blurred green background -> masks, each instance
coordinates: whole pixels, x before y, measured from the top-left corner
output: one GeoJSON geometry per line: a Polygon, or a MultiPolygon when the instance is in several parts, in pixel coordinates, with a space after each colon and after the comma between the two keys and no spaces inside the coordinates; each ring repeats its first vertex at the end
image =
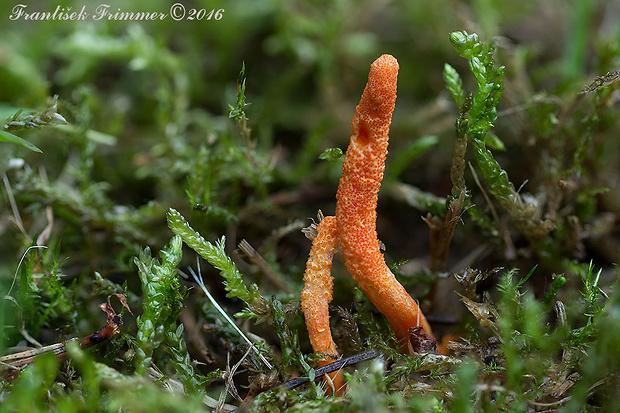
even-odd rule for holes
{"type": "MultiPolygon", "coordinates": [[[[557,226],[539,245],[516,230],[506,211],[493,209],[472,172],[465,171],[474,209],[463,214],[452,244],[447,270],[461,271],[468,265],[482,269],[520,267],[523,275],[538,265],[527,286],[539,300],[561,272],[570,279],[562,294],[578,298],[584,274],[593,274],[588,262],[603,270],[600,285],[606,288],[616,277],[612,265],[620,260],[618,172],[620,98],[613,79],[594,93],[578,94],[598,76],[620,69],[620,2],[579,0],[394,0],[261,0],[179,1],[193,20],[174,21],[170,15],[173,3],[156,0],[109,1],[111,12],[163,12],[167,17],[158,21],[92,20],[100,1],[13,1],[0,4],[0,114],[4,121],[21,109],[23,114],[43,112],[58,95],[58,111],[69,124],[13,131],[42,150],[39,154],[17,144],[0,142],[0,169],[3,179],[0,201],[0,287],[17,299],[0,303],[2,347],[25,343],[19,327],[44,344],[87,334],[100,327],[103,315],[97,307],[110,292],[125,291],[131,307],[140,313],[140,282],[133,260],[146,245],[157,251],[171,239],[164,215],[173,206],[208,240],[227,236],[226,249],[249,282],[257,282],[264,296],[275,295],[292,306],[298,298],[310,243],[300,231],[320,209],[327,215],[333,214],[342,160],[320,159],[328,148],[347,149],[352,115],[364,87],[371,62],[385,52],[394,55],[400,63],[397,104],[391,129],[390,153],[378,209],[378,230],[390,264],[407,262],[396,275],[436,318],[448,317],[456,330],[465,310],[449,285],[441,289],[442,276],[428,272],[429,230],[421,217],[444,212],[442,202],[451,192],[450,170],[458,110],[443,82],[445,62],[460,71],[466,91],[475,85],[467,65],[450,44],[449,33],[462,29],[496,45],[496,62],[506,66],[504,90],[494,131],[494,156],[536,211],[557,226]],[[10,19],[18,3],[26,4],[25,12],[54,12],[57,7],[90,13],[84,21],[10,19]],[[236,246],[245,238],[266,259],[271,276],[244,259],[236,246]],[[428,203],[415,202],[403,196],[402,185],[423,195],[428,203]],[[238,92],[244,83],[247,107],[238,92]],[[48,247],[24,253],[33,244],[48,247]]],[[[336,268],[335,304],[351,309],[353,282],[336,268]]],[[[216,270],[204,268],[207,285],[232,314],[243,305],[227,299],[216,270]]],[[[201,322],[217,319],[202,298],[191,296],[185,304],[201,322]]],[[[289,320],[300,336],[305,355],[310,352],[300,315],[289,320]]],[[[220,368],[224,368],[223,341],[209,342],[220,368]]],[[[275,334],[263,324],[252,330],[276,347],[275,334]]],[[[583,401],[598,377],[596,371],[583,382],[583,401]]],[[[610,346],[598,362],[606,366],[616,350],[610,346]]],[[[180,268],[195,264],[195,253],[188,251],[180,268]]],[[[594,302],[599,299],[597,281],[590,285],[594,302]]],[[[573,310],[580,321],[587,307],[573,310]]],[[[109,354],[128,344],[115,343],[109,354]]],[[[475,163],[470,149],[466,159],[475,163]]]]}

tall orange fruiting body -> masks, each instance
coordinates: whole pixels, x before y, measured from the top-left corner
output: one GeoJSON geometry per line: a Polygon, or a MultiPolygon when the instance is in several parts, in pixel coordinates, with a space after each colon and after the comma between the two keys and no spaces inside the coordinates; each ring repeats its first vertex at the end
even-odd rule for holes
{"type": "Polygon", "coordinates": [[[417,304],[397,280],[385,263],[378,241],[376,229],[376,209],[379,191],[385,167],[392,114],[395,107],[397,80],[399,65],[394,57],[386,54],[378,58],[371,66],[368,81],[351,123],[352,133],[349,146],[344,160],[343,171],[337,194],[336,225],[347,269],[371,301],[387,318],[402,346],[406,348],[409,337],[409,329],[421,325],[428,335],[432,335],[430,327],[417,304]]]}

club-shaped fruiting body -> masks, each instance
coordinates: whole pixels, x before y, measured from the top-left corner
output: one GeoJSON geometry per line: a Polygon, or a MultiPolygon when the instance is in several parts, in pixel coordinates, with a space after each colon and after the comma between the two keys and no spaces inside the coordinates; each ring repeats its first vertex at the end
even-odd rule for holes
{"type": "Polygon", "coordinates": [[[410,329],[421,326],[425,333],[432,337],[431,329],[417,303],[397,280],[386,264],[380,249],[376,228],[376,210],[379,191],[384,172],[389,140],[389,130],[395,105],[399,65],[394,57],[386,54],[378,58],[371,66],[368,81],[351,123],[352,135],[344,160],[343,173],[339,183],[335,217],[326,217],[317,227],[318,234],[313,242],[304,277],[305,285],[301,302],[312,346],[315,352],[336,356],[337,352],[330,331],[328,306],[331,301],[333,281],[331,270],[333,254],[339,242],[343,252],[346,268],[372,302],[387,318],[403,348],[407,352],[410,329]]]}
{"type": "Polygon", "coordinates": [[[397,60],[390,55],[382,55],[372,64],[367,84],[351,123],[352,135],[344,160],[343,173],[338,187],[336,213],[337,229],[347,269],[374,305],[385,315],[402,345],[406,346],[410,328],[421,325],[427,334],[432,335],[430,327],[416,302],[396,279],[386,264],[378,242],[376,227],[376,209],[379,190],[383,176],[388,149],[389,131],[396,98],[397,79],[399,67],[397,60]]]}

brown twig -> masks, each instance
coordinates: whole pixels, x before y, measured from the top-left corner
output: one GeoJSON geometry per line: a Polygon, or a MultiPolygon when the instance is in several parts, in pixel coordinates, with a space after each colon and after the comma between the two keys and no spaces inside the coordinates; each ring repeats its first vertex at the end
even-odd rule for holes
{"type": "Polygon", "coordinates": [[[445,269],[450,245],[457,224],[464,207],[466,195],[466,185],[464,175],[466,163],[465,162],[465,157],[467,146],[467,138],[464,134],[460,134],[457,129],[457,135],[455,141],[455,149],[450,174],[452,185],[452,198],[449,203],[448,210],[443,223],[439,225],[439,220],[429,214],[425,220],[429,227],[431,232],[430,243],[430,269],[434,272],[438,272],[445,269]]]}
{"type": "Polygon", "coordinates": [[[246,239],[242,239],[238,246],[251,262],[256,265],[272,284],[279,290],[289,294],[293,292],[293,291],[272,267],[252,246],[246,239]]]}
{"type": "Polygon", "coordinates": [[[210,364],[214,364],[215,360],[204,339],[200,332],[201,330],[196,321],[192,312],[186,307],[181,311],[180,318],[181,323],[185,325],[185,331],[187,335],[188,341],[197,351],[206,363],[210,364]]]}
{"type": "MultiPolygon", "coordinates": [[[[11,380],[17,377],[17,374],[27,366],[32,364],[40,354],[52,353],[62,360],[66,355],[66,346],[68,342],[78,341],[77,337],[47,346],[46,346],[0,357],[0,373],[4,374],[5,380],[11,380]]],[[[108,296],[106,302],[99,306],[107,315],[107,321],[105,326],[101,329],[85,337],[80,340],[80,347],[85,348],[98,344],[120,333],[120,328],[123,324],[123,320],[121,315],[116,313],[109,302],[112,295],[116,296],[119,300],[124,308],[131,312],[129,307],[123,294],[113,294],[108,296]]]]}

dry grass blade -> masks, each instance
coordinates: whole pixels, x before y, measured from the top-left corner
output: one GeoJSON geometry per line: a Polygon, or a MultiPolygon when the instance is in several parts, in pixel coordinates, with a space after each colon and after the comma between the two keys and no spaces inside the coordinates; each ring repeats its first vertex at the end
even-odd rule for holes
{"type": "Polygon", "coordinates": [[[216,309],[233,328],[242,338],[256,353],[267,367],[268,369],[272,369],[273,367],[269,361],[259,352],[250,340],[241,330],[236,324],[228,315],[215,299],[210,293],[206,287],[203,280],[201,275],[197,274],[193,269],[189,268],[189,271],[198,285],[199,286],[216,309]]]}
{"type": "Polygon", "coordinates": [[[12,283],[6,295],[10,296],[11,293],[17,279],[18,273],[21,266],[28,253],[31,249],[43,248],[47,248],[47,246],[38,245],[34,246],[29,246],[23,254],[17,266],[13,279],[12,283]]]}
{"type": "Polygon", "coordinates": [[[227,361],[225,377],[226,386],[226,390],[239,402],[243,402],[243,400],[240,396],[235,386],[234,381],[234,376],[236,372],[243,362],[247,357],[252,349],[252,347],[250,347],[236,364],[231,368],[230,365],[230,353],[227,354],[227,361]]]}
{"type": "Polygon", "coordinates": [[[24,227],[19,210],[16,203],[6,172],[3,176],[3,181],[11,207],[13,214],[13,219],[15,223],[25,239],[31,241],[31,239],[24,227]]]}
{"type": "Polygon", "coordinates": [[[293,292],[291,288],[289,287],[272,267],[252,246],[246,239],[242,239],[238,246],[253,264],[259,267],[261,271],[269,280],[272,284],[280,290],[289,294],[293,292]]]}

